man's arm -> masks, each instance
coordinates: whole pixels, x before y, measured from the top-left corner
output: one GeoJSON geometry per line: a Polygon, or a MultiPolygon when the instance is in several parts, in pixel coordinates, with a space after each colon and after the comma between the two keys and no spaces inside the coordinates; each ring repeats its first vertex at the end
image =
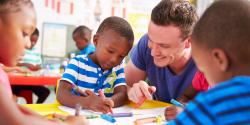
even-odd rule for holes
{"type": "Polygon", "coordinates": [[[127,85],[131,87],[134,85],[132,84],[139,82],[141,80],[145,80],[146,78],[146,72],[136,67],[131,60],[130,60],[126,66],[125,69],[125,76],[127,85]]]}
{"type": "Polygon", "coordinates": [[[143,100],[143,98],[150,99],[153,97],[150,95],[156,91],[156,88],[153,86],[149,86],[146,82],[142,81],[146,79],[146,72],[142,70],[141,70],[134,65],[131,60],[130,60],[126,67],[125,68],[125,75],[126,81],[128,85],[127,90],[129,100],[133,101],[133,102],[137,103],[141,100],[143,100]]]}

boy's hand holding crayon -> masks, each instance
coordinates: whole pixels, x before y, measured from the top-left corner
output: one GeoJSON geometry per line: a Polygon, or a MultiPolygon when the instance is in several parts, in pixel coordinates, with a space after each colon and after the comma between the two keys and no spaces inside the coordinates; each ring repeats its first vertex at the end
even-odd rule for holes
{"type": "Polygon", "coordinates": [[[167,120],[171,120],[175,119],[178,114],[182,111],[183,111],[183,108],[178,107],[173,105],[174,106],[170,106],[166,108],[164,113],[166,121],[167,120]]]}
{"type": "Polygon", "coordinates": [[[171,102],[173,105],[166,108],[164,113],[166,121],[167,120],[171,120],[175,119],[178,114],[183,111],[183,109],[185,105],[181,102],[179,102],[173,99],[171,99],[171,102]]]}
{"type": "Polygon", "coordinates": [[[110,99],[97,96],[96,94],[89,90],[86,90],[85,92],[87,96],[85,97],[89,99],[88,109],[90,109],[94,111],[103,112],[101,113],[106,113],[110,112],[110,107],[111,109],[114,105],[114,104],[113,100],[110,99]]]}

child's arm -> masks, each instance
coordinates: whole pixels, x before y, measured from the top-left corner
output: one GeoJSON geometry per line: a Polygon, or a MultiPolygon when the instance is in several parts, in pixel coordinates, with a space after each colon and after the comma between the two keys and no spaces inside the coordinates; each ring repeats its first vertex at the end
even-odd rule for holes
{"type": "Polygon", "coordinates": [[[177,101],[181,101],[180,102],[185,104],[189,102],[189,101],[194,99],[194,97],[200,92],[198,91],[194,88],[192,84],[191,85],[187,87],[187,88],[177,100],[177,101]]]}
{"type": "Polygon", "coordinates": [[[127,95],[127,87],[124,85],[119,86],[115,87],[114,92],[114,94],[111,99],[112,99],[114,103],[114,107],[118,107],[124,105],[128,98],[127,95]]]}
{"type": "Polygon", "coordinates": [[[32,71],[36,71],[41,69],[41,65],[35,65],[27,63],[19,63],[16,65],[20,66],[24,66],[28,68],[28,69],[32,71]]]}
{"type": "Polygon", "coordinates": [[[86,120],[83,116],[75,117],[68,119],[67,118],[65,122],[53,122],[39,115],[28,109],[21,106],[17,106],[17,104],[10,98],[8,98],[6,90],[4,88],[0,82],[0,110],[2,114],[0,118],[0,124],[3,125],[86,125],[86,120]]]}
{"type": "Polygon", "coordinates": [[[57,96],[57,100],[62,104],[66,106],[73,107],[78,103],[81,104],[82,107],[86,109],[90,109],[94,111],[100,111],[98,112],[108,113],[110,107],[113,107],[113,103],[112,100],[108,99],[103,99],[96,95],[96,94],[89,90],[86,90],[85,93],[86,96],[78,96],[71,93],[71,89],[73,88],[73,85],[70,83],[64,80],[61,80],[58,89],[57,96]]]}
{"type": "Polygon", "coordinates": [[[26,73],[30,71],[20,68],[22,67],[16,66],[12,67],[2,66],[3,70],[8,73],[11,72],[13,72],[26,73]]]}

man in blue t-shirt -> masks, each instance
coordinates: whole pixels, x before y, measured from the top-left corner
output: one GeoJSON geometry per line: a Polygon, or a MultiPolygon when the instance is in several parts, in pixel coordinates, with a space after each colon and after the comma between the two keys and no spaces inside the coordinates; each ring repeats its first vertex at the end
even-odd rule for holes
{"type": "Polygon", "coordinates": [[[133,49],[131,55],[131,59],[125,69],[126,81],[129,86],[128,89],[128,96],[130,100],[136,103],[141,102],[144,98],[149,99],[153,96],[150,95],[153,94],[154,99],[166,102],[168,102],[173,98],[177,98],[183,91],[191,83],[195,73],[197,69],[191,57],[191,46],[189,41],[191,32],[193,27],[197,20],[197,16],[195,8],[187,1],[183,0],[178,1],[164,0],[159,3],[152,11],[151,16],[151,20],[148,29],[148,33],[143,36],[138,43],[133,49]],[[140,80],[144,80],[147,78],[151,86],[140,80]]]}

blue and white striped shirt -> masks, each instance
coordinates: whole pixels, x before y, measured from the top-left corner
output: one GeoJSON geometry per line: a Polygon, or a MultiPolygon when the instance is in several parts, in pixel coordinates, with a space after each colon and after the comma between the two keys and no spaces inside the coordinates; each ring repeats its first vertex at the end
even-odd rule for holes
{"type": "Polygon", "coordinates": [[[77,85],[80,89],[84,91],[86,90],[90,90],[96,93],[97,94],[99,89],[100,89],[104,92],[105,96],[109,97],[113,95],[114,88],[121,85],[126,85],[125,81],[124,66],[124,62],[123,62],[119,65],[109,70],[104,71],[97,65],[86,55],[79,55],[72,59],[71,59],[63,75],[61,80],[64,80],[69,82],[72,84],[77,85]]]}
{"type": "Polygon", "coordinates": [[[191,125],[237,125],[250,124],[250,77],[243,76],[239,76],[227,81],[223,82],[212,88],[208,91],[204,93],[199,94],[195,99],[195,100],[189,103],[184,111],[179,115],[178,115],[176,120],[169,122],[169,125],[183,125],[181,124],[191,125]]]}

